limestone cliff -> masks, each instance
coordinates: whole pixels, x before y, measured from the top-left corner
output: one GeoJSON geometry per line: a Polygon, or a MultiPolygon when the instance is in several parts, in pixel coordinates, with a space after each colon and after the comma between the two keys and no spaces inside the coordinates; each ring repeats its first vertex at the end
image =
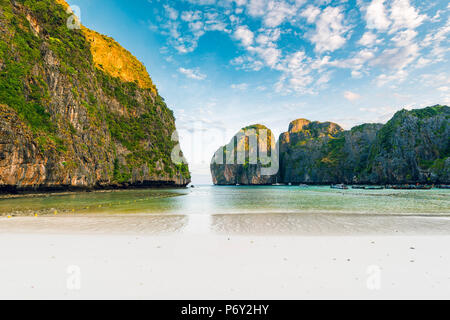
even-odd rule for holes
{"type": "MultiPolygon", "coordinates": [[[[405,110],[400,111],[386,124],[364,124],[345,131],[337,124],[329,122],[322,123],[301,119],[291,122],[288,131],[280,135],[279,148],[280,171],[276,180],[281,183],[290,183],[327,184],[336,183],[359,184],[384,184],[425,183],[446,184],[450,183],[450,129],[449,125],[450,107],[440,105],[431,107],[409,111],[405,110]]],[[[213,181],[217,184],[232,184],[246,182],[268,184],[276,179],[261,180],[258,174],[248,170],[244,171],[245,166],[212,166],[213,181]]]]}
{"type": "Polygon", "coordinates": [[[63,0],[0,0],[0,190],[6,191],[25,190],[81,189],[141,186],[185,186],[191,180],[187,164],[173,163],[171,154],[177,142],[171,139],[176,128],[173,114],[159,94],[144,66],[114,40],[83,27],[79,29],[68,29],[67,22],[71,16],[63,0]]]}
{"type": "Polygon", "coordinates": [[[450,183],[450,108],[446,106],[437,106],[409,111],[403,110],[399,112],[378,132],[376,140],[371,150],[368,166],[368,177],[371,182],[378,183],[413,183],[417,182],[424,183],[450,183]]]}
{"type": "Polygon", "coordinates": [[[276,183],[276,179],[278,170],[278,160],[275,156],[275,140],[272,133],[267,127],[258,124],[241,129],[232,139],[228,145],[220,148],[214,155],[211,164],[211,171],[214,184],[219,185],[234,185],[238,184],[245,185],[270,185],[276,183]],[[277,165],[274,171],[272,165],[277,165]]]}
{"type": "Polygon", "coordinates": [[[281,181],[287,183],[313,183],[317,184],[340,183],[384,184],[421,183],[446,183],[450,182],[449,173],[449,151],[450,137],[449,118],[450,114],[448,106],[435,106],[427,108],[409,111],[404,110],[397,113],[386,125],[376,124],[365,124],[354,128],[349,131],[344,131],[337,126],[329,123],[324,124],[310,123],[305,120],[298,120],[290,126],[289,132],[282,134],[280,138],[281,181]]]}
{"type": "Polygon", "coordinates": [[[336,139],[336,136],[344,130],[339,125],[329,122],[322,123],[318,122],[311,122],[305,119],[299,119],[290,124],[288,132],[284,133],[280,136],[280,171],[281,181],[287,183],[313,183],[320,181],[328,180],[329,171],[321,169],[321,163],[327,163],[326,155],[323,146],[327,144],[330,140],[336,139]]]}

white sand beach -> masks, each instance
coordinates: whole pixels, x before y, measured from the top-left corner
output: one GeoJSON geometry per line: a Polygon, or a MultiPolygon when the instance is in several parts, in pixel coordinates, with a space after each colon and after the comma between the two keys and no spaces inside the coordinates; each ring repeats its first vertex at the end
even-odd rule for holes
{"type": "MultiPolygon", "coordinates": [[[[267,235],[238,232],[211,232],[202,227],[177,230],[176,226],[184,223],[183,217],[164,217],[165,222],[161,224],[144,217],[81,217],[14,218],[0,218],[0,299],[252,299],[450,299],[450,236],[438,234],[419,235],[428,228],[425,222],[423,230],[390,232],[369,235],[345,233],[333,235],[300,233],[285,235],[278,233],[267,235]],[[161,225],[166,225],[172,220],[172,230],[162,233],[161,225]]],[[[197,218],[199,227],[201,219],[197,218]]]]}

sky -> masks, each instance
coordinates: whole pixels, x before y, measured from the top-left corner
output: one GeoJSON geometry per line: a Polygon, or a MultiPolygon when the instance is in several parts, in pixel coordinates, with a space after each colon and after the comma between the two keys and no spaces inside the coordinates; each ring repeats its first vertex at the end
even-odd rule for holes
{"type": "Polygon", "coordinates": [[[74,0],[67,3],[77,7],[83,25],[112,37],[144,63],[161,95],[174,112],[183,150],[189,162],[195,184],[210,183],[209,165],[213,154],[220,146],[226,144],[240,128],[257,123],[264,124],[272,130],[276,136],[287,130],[290,122],[301,117],[314,121],[333,121],[348,129],[362,123],[377,122],[386,123],[397,110],[426,107],[437,104],[450,104],[450,65],[449,61],[450,5],[444,0],[243,0],[74,0]]]}

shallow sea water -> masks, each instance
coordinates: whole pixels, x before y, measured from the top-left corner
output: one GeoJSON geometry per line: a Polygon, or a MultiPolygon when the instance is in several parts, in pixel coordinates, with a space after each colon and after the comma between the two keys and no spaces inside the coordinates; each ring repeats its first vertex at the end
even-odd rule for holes
{"type": "Polygon", "coordinates": [[[42,232],[61,232],[110,233],[108,232],[153,234],[182,232],[189,233],[304,235],[376,234],[380,233],[395,234],[441,234],[450,235],[450,190],[334,190],[327,187],[310,187],[306,188],[282,186],[238,187],[201,186],[196,188],[159,190],[151,189],[27,196],[0,199],[0,215],[14,217],[7,222],[0,224],[0,232],[38,230],[42,232]],[[16,218],[36,215],[41,219],[21,220],[16,218]]]}

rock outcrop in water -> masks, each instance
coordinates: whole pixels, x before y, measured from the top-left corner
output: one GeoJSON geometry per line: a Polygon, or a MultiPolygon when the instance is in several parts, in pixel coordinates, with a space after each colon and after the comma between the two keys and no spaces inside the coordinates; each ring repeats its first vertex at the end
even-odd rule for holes
{"type": "Polygon", "coordinates": [[[219,185],[271,185],[276,183],[278,168],[278,160],[275,156],[275,139],[272,133],[267,127],[258,124],[241,129],[233,138],[228,145],[220,148],[213,157],[211,164],[211,170],[214,184],[219,185]]]}
{"type": "MultiPolygon", "coordinates": [[[[427,108],[409,111],[405,110],[400,111],[386,124],[364,124],[345,132],[339,125],[330,122],[322,123],[301,119],[294,121],[290,124],[288,132],[281,134],[279,142],[280,171],[276,181],[283,183],[333,184],[331,183],[368,184],[438,183],[446,184],[450,183],[450,129],[449,125],[450,111],[449,106],[435,106],[427,108]]],[[[274,180],[273,176],[267,181],[257,175],[247,172],[244,179],[252,184],[266,183],[274,180]]],[[[238,166],[228,171],[226,181],[232,183],[240,178],[242,168],[238,166]]],[[[221,185],[223,173],[212,166],[213,181],[221,185]]]]}
{"type": "Polygon", "coordinates": [[[280,140],[281,181],[285,183],[303,183],[326,184],[334,183],[375,184],[430,183],[446,183],[450,181],[449,172],[450,165],[449,160],[450,129],[449,124],[450,108],[446,106],[435,106],[423,109],[408,111],[404,110],[399,112],[386,124],[365,124],[354,128],[348,131],[343,131],[339,126],[329,123],[321,124],[300,120],[292,123],[289,132],[281,135],[280,140]]]}
{"type": "Polygon", "coordinates": [[[333,173],[323,169],[318,163],[323,160],[325,161],[326,153],[324,146],[338,134],[344,131],[340,126],[334,123],[326,122],[327,123],[314,122],[304,119],[298,119],[290,124],[288,132],[284,133],[280,136],[280,174],[282,182],[291,183],[311,183],[317,181],[329,180],[329,176],[333,173]]]}
{"type": "Polygon", "coordinates": [[[339,125],[332,123],[320,123],[301,120],[303,126],[293,126],[298,120],[291,124],[289,132],[282,134],[280,140],[281,181],[285,183],[302,183],[325,184],[342,182],[349,183],[357,183],[365,180],[359,175],[367,166],[371,148],[382,125],[378,124],[366,124],[356,127],[349,131],[344,131],[339,125]]]}
{"type": "Polygon", "coordinates": [[[187,165],[173,163],[171,154],[178,142],[172,141],[175,125],[173,113],[167,107],[142,64],[112,39],[85,28],[69,29],[67,23],[72,17],[64,0],[21,1],[0,0],[0,191],[107,188],[134,186],[185,186],[191,181],[187,165]]]}

